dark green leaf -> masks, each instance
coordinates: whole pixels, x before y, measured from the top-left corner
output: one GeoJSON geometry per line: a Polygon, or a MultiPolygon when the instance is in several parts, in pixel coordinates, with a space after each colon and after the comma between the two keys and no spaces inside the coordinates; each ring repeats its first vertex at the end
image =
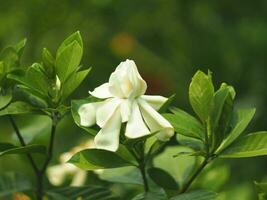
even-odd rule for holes
{"type": "Polygon", "coordinates": [[[182,110],[177,108],[174,108],[170,110],[175,114],[165,114],[163,115],[172,125],[177,133],[180,134],[190,137],[201,139],[203,138],[205,133],[204,128],[200,122],[195,118],[189,114],[182,110]]]}
{"type": "Polygon", "coordinates": [[[267,155],[267,132],[265,131],[260,131],[262,132],[257,132],[249,134],[243,137],[242,137],[234,142],[220,154],[220,157],[227,158],[232,158],[251,157],[258,156],[267,155]]]}
{"type": "Polygon", "coordinates": [[[174,94],[170,96],[166,102],[162,105],[158,111],[159,113],[163,113],[166,112],[169,107],[174,100],[176,95],[177,94],[174,94]]]}
{"type": "Polygon", "coordinates": [[[44,48],[42,52],[42,59],[44,67],[44,69],[49,78],[54,78],[55,74],[55,68],[54,70],[55,66],[54,67],[55,63],[55,59],[52,55],[48,50],[49,49],[44,48]]]}
{"type": "Polygon", "coordinates": [[[33,187],[32,185],[27,178],[19,174],[15,173],[4,173],[6,174],[1,174],[0,179],[0,198],[7,199],[11,199],[12,194],[16,192],[21,192],[33,189],[33,187]]]}
{"type": "Polygon", "coordinates": [[[215,192],[203,190],[196,190],[198,191],[194,191],[187,193],[182,194],[175,197],[170,198],[170,200],[215,200],[217,196],[217,194],[215,192]]]}
{"type": "Polygon", "coordinates": [[[216,153],[218,153],[225,149],[236,139],[241,135],[252,119],[254,115],[256,110],[254,109],[241,109],[243,110],[238,110],[238,111],[234,113],[233,120],[232,124],[233,128],[227,137],[227,138],[224,139],[222,143],[217,150],[216,153]]]}
{"type": "Polygon", "coordinates": [[[0,110],[6,106],[11,102],[12,98],[12,90],[7,90],[3,92],[1,91],[1,87],[0,89],[0,110]]]}
{"type": "Polygon", "coordinates": [[[103,169],[108,168],[115,168],[134,165],[128,161],[124,160],[124,159],[114,152],[109,151],[100,149],[86,149],[88,150],[84,150],[77,153],[71,158],[69,162],[73,164],[82,169],[87,170],[103,169]]]}
{"type": "Polygon", "coordinates": [[[132,200],[168,200],[168,198],[166,194],[162,188],[159,189],[154,191],[150,191],[145,193],[142,193],[133,198],[132,200]]]}
{"type": "Polygon", "coordinates": [[[161,187],[165,189],[177,190],[179,186],[178,185],[174,178],[167,172],[162,169],[154,167],[148,170],[148,173],[152,180],[161,187]]]}
{"type": "Polygon", "coordinates": [[[46,147],[42,145],[40,145],[34,144],[21,147],[15,146],[11,144],[7,143],[0,143],[0,156],[11,154],[21,154],[34,153],[38,153],[45,154],[46,152],[46,147]]]}
{"type": "Polygon", "coordinates": [[[211,74],[207,75],[201,71],[197,71],[197,73],[193,76],[189,89],[189,99],[192,107],[195,112],[203,122],[205,122],[210,114],[213,105],[214,87],[212,81],[211,74]]]}

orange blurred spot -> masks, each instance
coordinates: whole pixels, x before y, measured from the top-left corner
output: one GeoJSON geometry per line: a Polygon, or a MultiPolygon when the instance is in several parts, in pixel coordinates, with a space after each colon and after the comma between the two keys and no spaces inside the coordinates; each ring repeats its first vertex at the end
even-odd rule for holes
{"type": "Polygon", "coordinates": [[[16,200],[31,200],[31,198],[26,195],[22,193],[14,193],[13,196],[13,198],[11,199],[16,200]]]}
{"type": "Polygon", "coordinates": [[[120,33],[114,36],[111,41],[110,45],[111,49],[115,54],[120,55],[126,55],[130,53],[133,49],[136,43],[135,39],[128,33],[124,32],[125,33],[120,33]]]}

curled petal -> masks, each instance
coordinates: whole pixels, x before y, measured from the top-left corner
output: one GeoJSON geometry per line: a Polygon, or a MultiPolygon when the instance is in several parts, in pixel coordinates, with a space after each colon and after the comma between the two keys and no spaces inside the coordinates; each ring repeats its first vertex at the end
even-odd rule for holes
{"type": "Polygon", "coordinates": [[[101,106],[99,106],[96,112],[96,122],[98,126],[102,128],[107,123],[110,118],[112,118],[113,114],[116,110],[120,104],[122,100],[120,99],[115,98],[111,98],[104,101],[101,106]]]}
{"type": "Polygon", "coordinates": [[[170,123],[162,116],[155,110],[146,102],[143,99],[139,98],[138,101],[142,115],[151,132],[154,132],[159,131],[157,135],[156,135],[158,139],[162,141],[166,141],[171,137],[174,135],[174,129],[170,123]]]}
{"type": "Polygon", "coordinates": [[[150,132],[146,125],[145,124],[141,115],[138,105],[136,101],[133,102],[132,112],[131,116],[126,126],[126,130],[125,135],[129,138],[136,138],[144,136],[150,134],[150,132]]]}
{"type": "Polygon", "coordinates": [[[102,128],[95,137],[94,140],[96,148],[103,149],[116,152],[115,151],[118,149],[119,145],[119,137],[121,125],[121,115],[119,109],[117,108],[113,113],[109,120],[105,123],[105,126],[103,127],[102,128]]]}
{"type": "Polygon", "coordinates": [[[78,113],[80,117],[80,123],[82,126],[89,127],[95,124],[96,122],[96,112],[97,108],[101,105],[101,102],[96,102],[98,103],[90,103],[84,104],[79,108],[78,113]]]}
{"type": "Polygon", "coordinates": [[[91,95],[97,98],[104,99],[109,98],[114,96],[110,93],[109,88],[110,87],[109,83],[105,83],[96,88],[91,92],[90,90],[89,92],[91,95]]]}
{"type": "Polygon", "coordinates": [[[142,95],[141,98],[147,102],[150,106],[156,110],[159,110],[164,103],[169,99],[167,98],[162,96],[156,95],[142,95]]]}

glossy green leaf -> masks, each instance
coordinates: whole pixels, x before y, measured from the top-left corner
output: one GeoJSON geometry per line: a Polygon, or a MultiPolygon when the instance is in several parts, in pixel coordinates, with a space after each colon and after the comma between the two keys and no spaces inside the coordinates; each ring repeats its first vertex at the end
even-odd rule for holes
{"type": "Polygon", "coordinates": [[[56,73],[58,76],[61,82],[65,82],[72,73],[77,70],[81,60],[82,56],[83,50],[79,43],[77,41],[73,41],[73,42],[69,44],[57,55],[55,65],[56,69],[56,73]]]}
{"type": "Polygon", "coordinates": [[[220,154],[220,157],[227,158],[233,158],[252,157],[266,155],[267,155],[267,132],[265,131],[260,131],[262,132],[258,132],[252,133],[238,139],[220,154]]]}
{"type": "Polygon", "coordinates": [[[213,104],[214,87],[212,81],[211,75],[207,75],[201,71],[197,71],[197,72],[193,77],[189,87],[189,97],[190,103],[192,107],[195,112],[203,122],[205,122],[210,114],[213,104]]]}
{"type": "Polygon", "coordinates": [[[217,150],[216,153],[218,153],[225,149],[236,139],[241,135],[252,119],[254,115],[256,110],[254,109],[242,109],[235,112],[232,120],[232,129],[228,136],[224,139],[222,143],[217,150]]]}
{"type": "Polygon", "coordinates": [[[73,73],[70,77],[66,82],[63,87],[63,90],[62,99],[64,99],[68,97],[82,82],[87,76],[91,70],[91,68],[89,68],[89,69],[73,73]]]}
{"type": "Polygon", "coordinates": [[[36,114],[41,112],[36,108],[29,104],[25,102],[18,101],[16,102],[10,103],[7,107],[1,110],[0,111],[0,116],[8,115],[12,115],[27,114],[36,114]]]}
{"type": "Polygon", "coordinates": [[[74,33],[64,40],[60,46],[59,47],[57,51],[57,56],[69,45],[75,41],[79,44],[82,49],[83,47],[83,43],[82,38],[79,31],[78,31],[74,33]]]}
{"type": "Polygon", "coordinates": [[[154,167],[148,169],[148,173],[151,178],[156,184],[165,189],[176,190],[177,190],[179,186],[178,185],[176,181],[169,173],[162,169],[154,167]]]}
{"type": "Polygon", "coordinates": [[[134,165],[128,161],[124,160],[124,159],[114,152],[109,151],[101,149],[88,149],[79,152],[74,155],[69,161],[69,163],[71,163],[82,169],[87,170],[103,169],[108,168],[115,168],[134,165]]]}
{"type": "Polygon", "coordinates": [[[180,134],[190,137],[196,138],[200,139],[203,138],[205,133],[204,128],[200,122],[195,118],[189,114],[182,110],[177,108],[174,108],[170,110],[175,114],[163,114],[163,115],[172,125],[177,133],[180,134]]]}
{"type": "Polygon", "coordinates": [[[198,190],[194,191],[187,193],[182,194],[175,197],[170,198],[170,200],[215,200],[217,196],[218,195],[214,192],[205,190],[198,190]]]}
{"type": "Polygon", "coordinates": [[[58,188],[51,190],[46,193],[46,196],[49,197],[49,200],[75,200],[79,199],[88,200],[117,200],[118,198],[113,195],[112,195],[111,191],[105,188],[97,186],[89,185],[88,186],[74,187],[66,187],[58,188]]]}
{"type": "Polygon", "coordinates": [[[0,143],[0,156],[2,156],[10,154],[21,154],[34,153],[38,153],[45,154],[46,152],[46,147],[42,145],[40,145],[34,144],[21,147],[15,146],[11,144],[7,143],[0,143]]]}

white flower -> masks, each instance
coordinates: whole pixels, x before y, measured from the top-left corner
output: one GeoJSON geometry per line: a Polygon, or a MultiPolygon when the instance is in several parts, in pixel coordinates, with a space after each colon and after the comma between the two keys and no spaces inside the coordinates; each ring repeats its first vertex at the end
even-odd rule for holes
{"type": "Polygon", "coordinates": [[[121,62],[116,69],[111,75],[108,82],[94,89],[90,94],[95,97],[104,100],[100,102],[83,104],[78,111],[81,121],[81,125],[87,127],[97,124],[101,129],[95,137],[94,141],[97,148],[113,151],[117,151],[119,144],[119,136],[122,123],[126,123],[125,135],[129,138],[138,138],[152,133],[158,131],[157,135],[156,135],[159,140],[166,141],[174,134],[174,130],[170,123],[156,111],[166,102],[167,98],[159,96],[144,95],[147,89],[147,85],[140,75],[133,60],[126,60],[125,62],[121,62]]]}

